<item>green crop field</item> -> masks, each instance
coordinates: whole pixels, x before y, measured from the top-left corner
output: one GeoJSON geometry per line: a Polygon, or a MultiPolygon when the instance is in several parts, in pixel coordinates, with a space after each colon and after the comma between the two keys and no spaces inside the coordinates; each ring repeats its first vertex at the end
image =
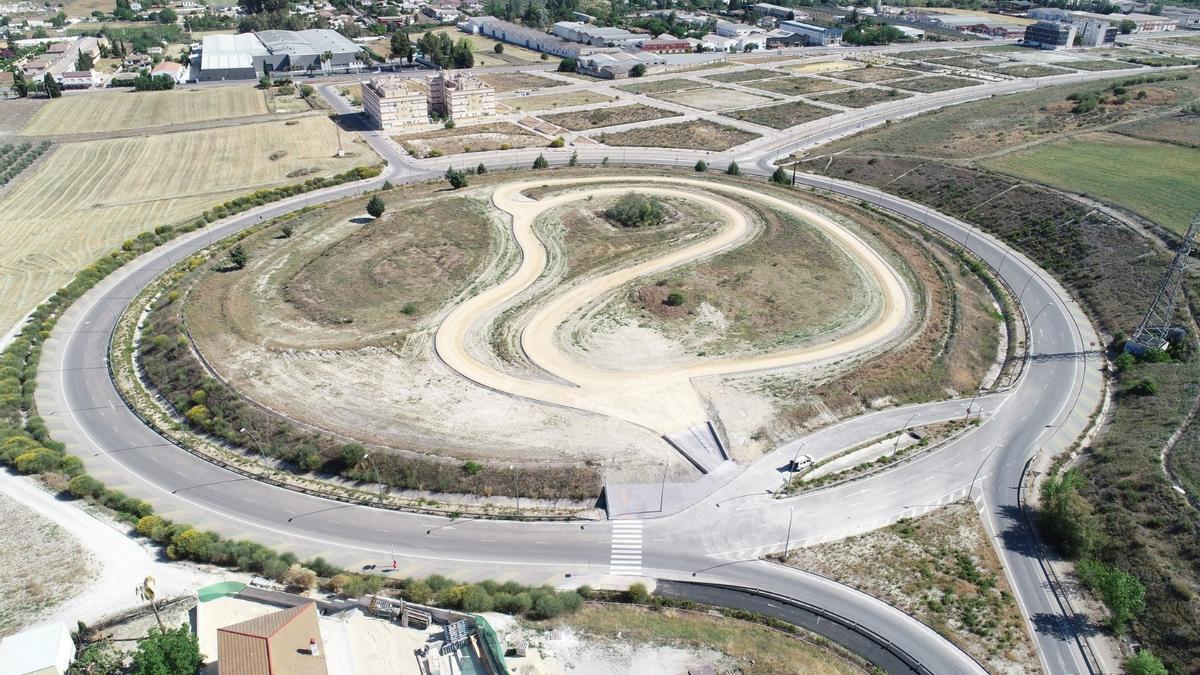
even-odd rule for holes
{"type": "Polygon", "coordinates": [[[104,132],[129,129],[135,129],[268,114],[265,98],[261,91],[248,85],[201,89],[148,92],[117,91],[59,98],[44,105],[22,130],[22,134],[33,136],[104,132]]]}
{"type": "Polygon", "coordinates": [[[1104,133],[1093,133],[1078,136],[1069,140],[1046,143],[985,162],[987,168],[1091,196],[1135,212],[1175,232],[1182,232],[1200,205],[1200,175],[1197,171],[1197,154],[1195,149],[1104,133]]]}

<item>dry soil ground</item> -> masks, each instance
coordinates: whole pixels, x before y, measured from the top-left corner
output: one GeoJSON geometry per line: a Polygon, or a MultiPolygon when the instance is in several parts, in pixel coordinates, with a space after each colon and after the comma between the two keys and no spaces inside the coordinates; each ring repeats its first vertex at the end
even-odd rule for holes
{"type": "Polygon", "coordinates": [[[680,116],[679,113],[641,104],[634,104],[624,106],[596,108],[589,110],[541,115],[542,119],[556,125],[575,131],[620,125],[669,117],[680,116]]]}
{"type": "Polygon", "coordinates": [[[22,130],[22,134],[32,136],[90,133],[129,129],[136,129],[266,114],[268,110],[263,92],[248,85],[153,92],[120,91],[61,97],[44,105],[22,130]]]}
{"type": "Polygon", "coordinates": [[[548,145],[546,139],[509,122],[495,122],[476,125],[464,125],[449,129],[400,135],[393,137],[412,155],[418,158],[514,148],[524,148],[548,145]]]}
{"type": "Polygon", "coordinates": [[[600,141],[607,145],[618,146],[689,148],[716,151],[723,151],[761,137],[757,134],[705,120],[685,122],[633,129],[605,135],[600,141]]]}
{"type": "Polygon", "coordinates": [[[339,144],[334,124],[324,117],[307,117],[290,123],[278,122],[179,133],[64,144],[53,149],[34,170],[25,172],[0,197],[0,232],[6,244],[0,248],[0,296],[8,300],[0,306],[1,333],[84,266],[127,239],[158,225],[179,223],[195,217],[217,203],[265,187],[303,181],[288,174],[316,170],[312,175],[326,175],[377,162],[377,156],[363,144],[351,144],[345,157],[333,157],[339,144]]]}
{"type": "Polygon", "coordinates": [[[550,110],[561,108],[608,102],[614,99],[610,96],[584,90],[559,93],[553,92],[541,95],[511,97],[500,100],[503,104],[524,112],[550,110]]]}

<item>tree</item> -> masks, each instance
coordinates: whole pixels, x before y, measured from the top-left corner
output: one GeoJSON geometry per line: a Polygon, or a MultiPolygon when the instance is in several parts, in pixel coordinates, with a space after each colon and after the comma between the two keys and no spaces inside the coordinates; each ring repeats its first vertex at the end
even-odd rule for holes
{"type": "Polygon", "coordinates": [[[228,258],[232,266],[236,269],[244,269],[248,261],[248,254],[242,245],[239,243],[234,246],[230,251],[228,258]]]}
{"type": "Polygon", "coordinates": [[[104,641],[89,644],[72,663],[66,675],[119,675],[122,671],[123,655],[113,648],[111,642],[104,641]]]}
{"type": "Polygon", "coordinates": [[[57,98],[61,97],[61,90],[58,83],[51,74],[48,72],[44,74],[43,83],[44,89],[49,98],[57,98]]]}
{"type": "Polygon", "coordinates": [[[740,176],[740,168],[736,162],[737,161],[731,161],[728,166],[726,172],[729,175],[736,176],[740,176]]]}
{"type": "Polygon", "coordinates": [[[157,21],[161,24],[175,24],[178,19],[178,13],[173,9],[168,7],[158,11],[157,16],[157,21]]]}
{"type": "Polygon", "coordinates": [[[382,199],[378,195],[374,195],[367,203],[367,211],[373,218],[377,219],[383,215],[386,209],[386,205],[382,199]]]}
{"type": "Polygon", "coordinates": [[[708,171],[708,167],[707,163],[703,160],[698,160],[695,165],[695,171],[698,172],[703,173],[708,171]]]}
{"type": "Polygon", "coordinates": [[[92,56],[84,51],[80,51],[77,57],[75,65],[75,69],[80,72],[92,70],[94,63],[92,56]]]}
{"type": "Polygon", "coordinates": [[[1168,671],[1160,659],[1146,649],[1142,649],[1137,655],[1126,660],[1124,664],[1125,673],[1128,675],[1168,675],[1168,671]]]}
{"type": "Polygon", "coordinates": [[[154,614],[160,630],[165,630],[161,618],[156,602],[156,596],[155,581],[152,576],[147,576],[142,583],[135,589],[137,597],[141,600],[149,603],[154,614]]]}
{"type": "Polygon", "coordinates": [[[1137,25],[1133,20],[1125,19],[1118,22],[1118,29],[1121,34],[1130,34],[1136,29],[1137,25]]]}
{"type": "Polygon", "coordinates": [[[447,170],[445,177],[454,190],[460,189],[468,186],[468,181],[467,176],[462,172],[451,168],[447,170]]]}
{"type": "Polygon", "coordinates": [[[569,73],[576,72],[578,64],[577,59],[572,57],[568,57],[561,60],[557,68],[558,72],[565,72],[569,73]]]}
{"type": "Polygon", "coordinates": [[[535,169],[545,169],[549,167],[549,163],[543,154],[539,154],[533,163],[532,168],[535,169]]]}
{"type": "Polygon", "coordinates": [[[1082,480],[1078,472],[1072,469],[1059,476],[1047,476],[1041,487],[1041,505],[1038,515],[1038,525],[1042,532],[1059,551],[1070,557],[1085,557],[1095,545],[1096,536],[1091,507],[1077,492],[1082,480]]]}
{"type": "Polygon", "coordinates": [[[550,142],[549,147],[554,148],[561,148],[565,146],[565,140],[561,137],[557,137],[550,142]]]}
{"type": "Polygon", "coordinates": [[[407,34],[402,32],[398,32],[391,35],[390,42],[391,54],[393,58],[402,59],[407,59],[411,62],[413,54],[414,48],[407,34]]]}
{"type": "Polygon", "coordinates": [[[19,98],[27,97],[29,92],[29,85],[24,76],[23,72],[18,69],[14,66],[12,70],[14,80],[13,89],[16,94],[19,98]]]}
{"type": "Polygon", "coordinates": [[[1098,594],[1110,612],[1109,628],[1116,633],[1123,633],[1130,622],[1145,609],[1145,587],[1137,577],[1117,568],[1092,559],[1084,559],[1076,567],[1080,578],[1089,589],[1098,594]]]}
{"type": "Polygon", "coordinates": [[[577,166],[579,160],[577,151],[573,151],[569,159],[568,166],[573,167],[577,166]]]}
{"type": "Polygon", "coordinates": [[[483,175],[487,173],[487,168],[484,163],[481,162],[476,169],[476,175],[483,175]]]}
{"type": "Polygon", "coordinates": [[[454,46],[451,52],[453,67],[459,69],[464,69],[474,67],[474,57],[470,41],[466,38],[461,38],[454,46]]]}
{"type": "Polygon", "coordinates": [[[636,78],[643,77],[646,73],[646,66],[640,63],[633,66],[630,71],[630,76],[636,78]]]}
{"type": "Polygon", "coordinates": [[[136,675],[190,675],[200,668],[202,660],[197,639],[186,624],[170,630],[151,629],[147,638],[140,641],[132,661],[132,672],[136,675]]]}
{"type": "Polygon", "coordinates": [[[670,292],[664,302],[668,306],[675,307],[683,305],[685,301],[683,294],[678,292],[670,292]]]}
{"type": "Polygon", "coordinates": [[[282,225],[281,230],[281,235],[285,238],[289,238],[293,236],[294,230],[294,225],[289,222],[282,225]]]}
{"type": "Polygon", "coordinates": [[[611,206],[603,211],[603,215],[607,218],[624,227],[634,228],[655,226],[662,223],[666,215],[666,210],[661,202],[656,199],[637,193],[631,192],[623,195],[611,206]]]}
{"type": "Polygon", "coordinates": [[[781,185],[786,185],[790,184],[790,178],[782,166],[779,166],[775,171],[770,178],[770,182],[781,185]]]}
{"type": "Polygon", "coordinates": [[[493,49],[494,53],[498,55],[504,53],[504,43],[497,42],[493,49]]]}

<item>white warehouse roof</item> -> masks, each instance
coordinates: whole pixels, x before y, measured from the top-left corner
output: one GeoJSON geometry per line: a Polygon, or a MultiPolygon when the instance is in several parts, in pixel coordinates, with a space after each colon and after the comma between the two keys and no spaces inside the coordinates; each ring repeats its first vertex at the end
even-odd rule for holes
{"type": "Polygon", "coordinates": [[[69,632],[63,624],[57,623],[27,630],[7,637],[0,641],[0,675],[26,675],[30,673],[60,674],[65,672],[70,665],[74,656],[75,648],[69,632]]]}
{"type": "Polygon", "coordinates": [[[213,35],[204,37],[202,44],[201,70],[239,69],[254,68],[254,56],[268,56],[268,50],[254,33],[243,33],[235,35],[213,35]]]}

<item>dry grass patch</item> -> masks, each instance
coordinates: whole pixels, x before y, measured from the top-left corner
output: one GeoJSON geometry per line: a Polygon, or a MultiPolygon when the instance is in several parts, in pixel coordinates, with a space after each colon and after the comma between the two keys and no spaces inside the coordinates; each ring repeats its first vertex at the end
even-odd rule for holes
{"type": "Polygon", "coordinates": [[[794,96],[820,92],[843,88],[849,86],[827,80],[807,77],[785,77],[745,84],[745,86],[788,96],[794,96]]]}
{"type": "Polygon", "coordinates": [[[411,155],[420,158],[475,152],[533,147],[547,144],[546,139],[509,122],[497,122],[478,125],[456,127],[393,137],[411,155]]]}
{"type": "Polygon", "coordinates": [[[616,89],[630,93],[641,94],[652,94],[687,89],[693,89],[710,87],[711,85],[701,82],[680,78],[670,78],[664,80],[640,82],[617,86],[616,89]]]}
{"type": "Polygon", "coordinates": [[[912,96],[912,94],[895,89],[861,88],[815,96],[812,99],[853,108],[862,108],[888,101],[904,99],[912,96]]]}
{"type": "Polygon", "coordinates": [[[904,70],[892,68],[868,65],[854,70],[843,70],[832,73],[831,77],[862,83],[870,83],[909,76],[909,73],[904,70]]]}
{"type": "Polygon", "coordinates": [[[530,96],[514,97],[500,100],[503,104],[524,112],[547,110],[614,101],[613,97],[585,90],[577,91],[530,96]]]}
{"type": "Polygon", "coordinates": [[[851,70],[861,68],[860,64],[853,62],[841,60],[823,61],[786,66],[786,69],[797,73],[809,74],[820,73],[835,73],[840,71],[851,70]]]}
{"type": "Polygon", "coordinates": [[[972,503],[957,503],[939,509],[918,519],[902,521],[889,527],[842,541],[798,550],[788,557],[788,564],[838,580],[892,604],[929,625],[996,672],[1039,672],[1039,662],[1000,563],[972,503]]]}
{"type": "Polygon", "coordinates": [[[1163,116],[1144,118],[1113,127],[1110,131],[1141,139],[1157,141],[1194,148],[1200,148],[1200,121],[1197,117],[1180,114],[1170,114],[1163,116]]]}
{"type": "Polygon", "coordinates": [[[1006,75],[1023,78],[1033,78],[1064,74],[1074,72],[1070,69],[1034,64],[1025,64],[1023,65],[1011,66],[988,69],[994,72],[1006,75]]]}
{"type": "Polygon", "coordinates": [[[730,89],[722,89],[718,92],[705,89],[694,89],[652,95],[654,98],[706,111],[727,110],[771,103],[774,99],[730,89]]]}
{"type": "Polygon", "coordinates": [[[575,131],[628,124],[682,115],[679,113],[641,104],[634,104],[625,106],[597,108],[580,111],[543,115],[542,119],[553,124],[575,131]]]}
{"type": "Polygon", "coordinates": [[[638,606],[589,604],[567,617],[542,626],[567,626],[595,638],[615,641],[620,644],[635,642],[659,644],[696,649],[709,649],[730,656],[736,663],[737,671],[749,675],[766,675],[804,673],[811,675],[842,675],[859,674],[863,670],[829,650],[758,624],[723,617],[671,609],[652,609],[638,606]]]}
{"type": "Polygon", "coordinates": [[[480,79],[491,87],[498,93],[502,93],[521,90],[566,86],[567,83],[540,76],[532,73],[514,72],[510,73],[489,73],[479,75],[480,79]]]}
{"type": "Polygon", "coordinates": [[[96,572],[93,561],[72,536],[56,524],[35,513],[7,495],[0,494],[0,541],[5,543],[0,549],[0,636],[10,635],[38,617],[42,612],[78,594],[91,582],[96,572]]]}
{"type": "Polygon", "coordinates": [[[775,70],[755,68],[755,69],[719,74],[705,76],[706,79],[724,83],[736,83],[774,78],[783,76],[786,74],[775,70]]]}
{"type": "Polygon", "coordinates": [[[1129,69],[1131,65],[1127,63],[1097,59],[1081,59],[1083,60],[1062,61],[1056,62],[1056,65],[1077,70],[1090,71],[1099,71],[1129,69]]]}
{"type": "Polygon", "coordinates": [[[0,247],[0,296],[7,299],[0,306],[0,327],[7,327],[96,258],[131,237],[160,225],[192,220],[213,205],[261,188],[303,182],[307,176],[330,175],[377,162],[377,156],[361,141],[350,142],[343,134],[347,157],[334,157],[339,143],[335,125],[324,117],[306,117],[286,123],[282,121],[178,133],[63,144],[46,155],[32,172],[0,196],[0,233],[6,245],[0,247]]]}
{"type": "Polygon", "coordinates": [[[243,117],[269,113],[263,93],[250,85],[153,92],[134,92],[130,91],[95,93],[82,96],[68,96],[53,100],[43,107],[38,112],[22,130],[22,134],[35,136],[102,132],[243,117]]]}
{"type": "Polygon", "coordinates": [[[890,81],[889,86],[922,93],[931,93],[972,86],[981,84],[981,81],[972,79],[947,76],[930,76],[890,81]]]}
{"type": "Polygon", "coordinates": [[[607,145],[616,146],[686,148],[714,151],[723,151],[761,137],[758,134],[704,120],[693,121],[634,129],[605,135],[601,140],[607,145]]]}
{"type": "Polygon", "coordinates": [[[753,108],[726,113],[729,117],[778,129],[784,129],[834,114],[832,110],[796,101],[772,106],[753,108]]]}

